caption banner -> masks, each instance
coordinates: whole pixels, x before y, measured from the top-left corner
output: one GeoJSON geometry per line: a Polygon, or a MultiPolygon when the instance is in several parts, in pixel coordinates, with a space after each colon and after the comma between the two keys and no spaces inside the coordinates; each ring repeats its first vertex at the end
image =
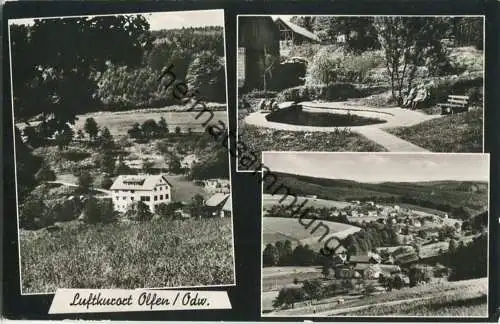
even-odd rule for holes
{"type": "Polygon", "coordinates": [[[132,290],[110,289],[57,289],[48,314],[87,313],[111,312],[157,311],[184,310],[231,309],[231,304],[226,291],[205,291],[183,290],[132,290]]]}

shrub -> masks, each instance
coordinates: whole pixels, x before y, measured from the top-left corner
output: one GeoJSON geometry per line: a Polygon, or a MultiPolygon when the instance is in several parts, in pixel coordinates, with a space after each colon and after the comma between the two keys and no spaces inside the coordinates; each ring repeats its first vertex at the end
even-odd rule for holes
{"type": "Polygon", "coordinates": [[[41,198],[37,197],[29,196],[31,197],[27,197],[20,211],[19,219],[20,227],[26,229],[36,229],[38,224],[36,224],[36,219],[40,219],[43,215],[46,209],[45,205],[41,198]]]}
{"type": "Polygon", "coordinates": [[[284,62],[277,66],[273,72],[271,80],[269,82],[269,88],[276,90],[280,90],[304,84],[305,76],[307,68],[307,62],[296,61],[294,62],[284,62]]]}
{"type": "Polygon", "coordinates": [[[287,89],[279,93],[278,98],[277,96],[278,101],[295,101],[299,102],[302,101],[323,100],[334,101],[345,100],[349,98],[356,98],[363,94],[356,87],[351,84],[345,83],[337,83],[335,84],[310,86],[300,86],[287,89]]]}
{"type": "Polygon", "coordinates": [[[93,179],[94,180],[90,173],[86,171],[84,171],[79,175],[78,179],[78,183],[79,189],[81,192],[88,192],[90,189],[93,183],[93,179]]]}
{"type": "Polygon", "coordinates": [[[189,86],[190,89],[198,89],[199,96],[203,97],[206,101],[225,102],[226,100],[225,72],[224,59],[218,56],[215,51],[202,51],[194,55],[193,59],[187,71],[186,82],[189,86]]]}
{"type": "Polygon", "coordinates": [[[455,76],[436,81],[434,85],[430,87],[430,91],[429,105],[446,102],[449,95],[453,94],[460,95],[468,95],[468,93],[473,95],[472,101],[477,101],[482,100],[481,90],[483,86],[483,79],[482,75],[476,75],[478,74],[470,75],[466,74],[461,76],[455,76]]]}
{"type": "Polygon", "coordinates": [[[53,170],[51,170],[50,166],[44,163],[40,169],[35,173],[35,178],[37,182],[41,182],[52,181],[56,180],[56,176],[53,170]]]}
{"type": "Polygon", "coordinates": [[[83,160],[91,156],[92,155],[88,152],[76,149],[71,149],[60,153],[63,158],[73,162],[78,162],[83,160]]]}

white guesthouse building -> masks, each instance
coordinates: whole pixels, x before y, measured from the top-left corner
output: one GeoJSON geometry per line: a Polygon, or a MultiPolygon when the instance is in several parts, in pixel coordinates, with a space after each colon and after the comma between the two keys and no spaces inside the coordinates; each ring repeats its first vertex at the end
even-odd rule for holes
{"type": "Polygon", "coordinates": [[[172,186],[163,175],[119,175],[109,190],[112,192],[113,198],[113,205],[115,210],[121,212],[126,212],[131,204],[137,201],[143,201],[150,208],[151,212],[154,212],[156,206],[162,203],[169,203],[172,199],[171,190],[172,186]]]}

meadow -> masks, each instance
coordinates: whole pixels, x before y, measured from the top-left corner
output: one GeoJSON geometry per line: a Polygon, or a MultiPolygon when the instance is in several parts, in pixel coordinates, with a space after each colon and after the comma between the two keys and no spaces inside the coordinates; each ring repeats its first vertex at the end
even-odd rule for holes
{"type": "MultiPolygon", "coordinates": [[[[293,243],[314,245],[319,238],[324,235],[325,231],[323,228],[319,228],[314,232],[315,223],[310,227],[312,228],[307,229],[301,224],[300,224],[298,219],[292,218],[270,217],[263,217],[263,240],[262,244],[274,243],[280,240],[289,240],[293,243]]],[[[331,234],[340,239],[360,230],[360,228],[346,224],[321,220],[323,221],[320,222],[329,227],[331,236],[331,234]]],[[[306,223],[306,219],[302,220],[306,223]]]]}
{"type": "MultiPolygon", "coordinates": [[[[315,198],[302,197],[298,197],[294,205],[300,205],[305,199],[307,202],[304,207],[312,206],[311,207],[319,208],[324,207],[329,208],[333,207],[338,208],[343,208],[351,205],[350,203],[343,201],[338,201],[321,199],[315,198]]],[[[275,195],[267,194],[263,194],[262,198],[263,210],[279,204],[287,206],[293,203],[294,197],[291,196],[287,197],[283,197],[279,192],[275,195]],[[280,202],[281,198],[284,200],[280,202]]]]}
{"type": "MultiPolygon", "coordinates": [[[[482,278],[452,282],[440,283],[432,285],[417,286],[370,296],[348,299],[344,304],[330,303],[319,303],[315,305],[316,316],[374,316],[389,315],[396,316],[400,315],[409,316],[487,316],[487,304],[488,282],[487,278],[482,278]]],[[[286,316],[303,315],[313,311],[306,307],[300,308],[288,309],[272,313],[273,316],[286,316]]]]}
{"type": "Polygon", "coordinates": [[[73,226],[65,226],[61,230],[52,232],[45,230],[20,232],[20,242],[22,293],[52,293],[58,288],[121,288],[125,289],[215,285],[234,284],[234,275],[231,219],[205,219],[169,220],[161,219],[153,222],[137,223],[119,223],[73,226]]]}
{"type": "MultiPolygon", "coordinates": [[[[105,125],[110,131],[113,136],[126,135],[128,130],[136,123],[142,124],[145,120],[152,119],[157,121],[163,116],[166,120],[171,133],[175,131],[176,127],[180,127],[181,132],[185,133],[189,131],[196,132],[204,132],[206,127],[201,125],[210,118],[210,114],[206,112],[196,120],[196,117],[200,112],[189,112],[185,111],[189,106],[170,106],[168,107],[153,109],[141,109],[121,111],[106,111],[94,112],[78,115],[73,128],[77,130],[84,129],[84,125],[87,118],[92,118],[96,121],[98,125],[105,125]]],[[[220,120],[227,124],[227,111],[225,105],[207,103],[208,109],[212,111],[214,115],[210,124],[215,124],[220,120]]],[[[16,124],[21,130],[25,127],[26,123],[21,122],[16,124]]],[[[34,126],[38,124],[38,121],[31,121],[30,125],[34,126]]]]}

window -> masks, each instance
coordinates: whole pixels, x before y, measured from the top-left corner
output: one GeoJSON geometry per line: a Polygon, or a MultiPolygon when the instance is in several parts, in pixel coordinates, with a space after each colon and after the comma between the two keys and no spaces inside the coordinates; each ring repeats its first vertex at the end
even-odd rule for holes
{"type": "Polygon", "coordinates": [[[135,193],[135,190],[131,190],[130,192],[133,193],[135,193]]]}
{"type": "Polygon", "coordinates": [[[160,198],[158,199],[163,200],[163,195],[160,195],[160,198]]]}
{"type": "Polygon", "coordinates": [[[167,194],[165,194],[165,199],[169,199],[169,195],[167,194]]]}
{"type": "Polygon", "coordinates": [[[124,196],[121,198],[124,200],[126,200],[126,197],[124,196]]]}
{"type": "Polygon", "coordinates": [[[159,200],[156,198],[158,198],[155,194],[154,198],[154,202],[155,201],[159,200]]]}
{"type": "Polygon", "coordinates": [[[155,186],[154,191],[156,191],[156,187],[155,186]]]}
{"type": "Polygon", "coordinates": [[[140,200],[143,201],[149,201],[150,199],[150,197],[148,196],[141,196],[140,200]]]}
{"type": "Polygon", "coordinates": [[[131,198],[132,202],[134,199],[133,195],[131,198]]]}

